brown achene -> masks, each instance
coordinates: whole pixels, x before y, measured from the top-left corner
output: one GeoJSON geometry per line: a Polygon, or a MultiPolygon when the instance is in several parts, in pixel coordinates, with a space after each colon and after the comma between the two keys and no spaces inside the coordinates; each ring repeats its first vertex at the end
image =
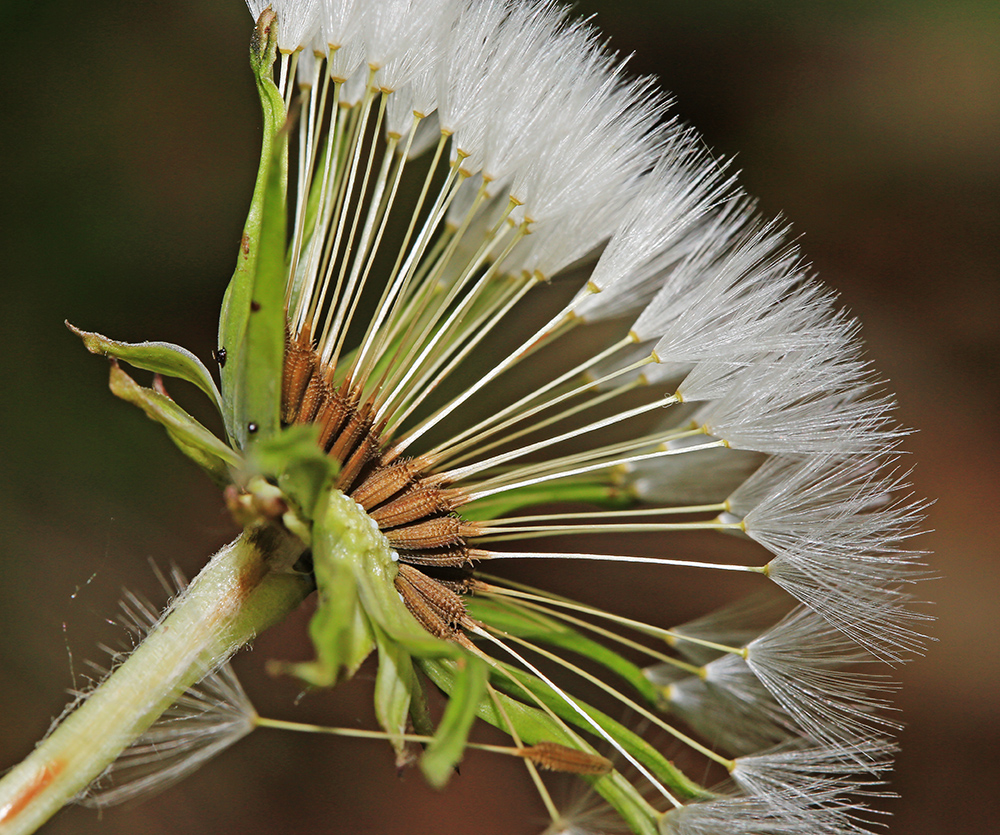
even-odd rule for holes
{"type": "Polygon", "coordinates": [[[337,382],[335,368],[323,364],[307,329],[293,338],[286,330],[281,412],[283,425],[316,424],[320,427],[319,441],[325,452],[342,464],[336,487],[359,504],[377,524],[399,556],[400,569],[394,583],[410,612],[430,634],[446,639],[458,639],[469,620],[460,595],[471,589],[473,561],[487,557],[487,552],[468,547],[467,539],[479,533],[479,526],[456,515],[455,510],[468,500],[463,491],[443,485],[428,472],[430,462],[422,457],[389,459],[383,440],[384,422],[375,423],[375,398],[362,399],[363,384],[357,384],[348,376],[337,382]]]}

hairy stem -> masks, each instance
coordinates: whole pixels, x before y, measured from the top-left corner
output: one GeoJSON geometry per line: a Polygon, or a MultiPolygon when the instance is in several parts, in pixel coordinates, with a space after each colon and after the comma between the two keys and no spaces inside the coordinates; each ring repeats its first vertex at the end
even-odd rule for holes
{"type": "Polygon", "coordinates": [[[96,778],[187,689],[228,659],[236,650],[297,607],[313,586],[309,578],[288,571],[302,550],[301,544],[274,528],[249,529],[215,555],[185,591],[176,597],[155,627],[124,663],[117,667],[80,705],[69,711],[32,753],[0,780],[0,835],[22,835],[33,832],[96,778]]]}

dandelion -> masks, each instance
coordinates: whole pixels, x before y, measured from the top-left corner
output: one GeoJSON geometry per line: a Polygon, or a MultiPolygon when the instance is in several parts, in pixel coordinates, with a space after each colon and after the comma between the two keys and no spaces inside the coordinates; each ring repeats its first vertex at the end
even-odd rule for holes
{"type": "Polygon", "coordinates": [[[904,494],[892,403],[862,357],[857,324],[811,274],[782,222],[766,220],[692,130],[670,117],[667,98],[650,79],[634,78],[589,23],[574,20],[553,0],[294,0],[254,3],[251,57],[265,120],[261,163],[236,270],[224,297],[216,357],[221,385],[193,354],[164,343],[125,344],[78,330],[89,350],[112,357],[112,390],[163,424],[176,444],[224,486],[227,505],[246,531],[177,596],[140,645],[0,785],[0,819],[10,832],[30,832],[76,793],[104,805],[168,784],[258,726],[387,739],[401,768],[416,762],[431,785],[444,786],[467,746],[521,758],[558,832],[624,826],[637,833],[863,833],[893,751],[886,697],[892,686],[870,666],[918,652],[922,641],[909,590],[922,573],[911,545],[924,505],[904,494]],[[315,589],[319,603],[310,628],[316,659],[279,668],[315,688],[336,685],[376,653],[375,708],[380,730],[326,729],[258,717],[225,664],[232,653],[315,589]],[[654,564],[665,572],[664,611],[690,571],[737,573],[770,594],[685,624],[648,623],[497,576],[510,561],[601,562],[611,584],[616,562],[654,564]],[[746,540],[746,563],[682,560],[642,551],[629,533],[722,532],[746,540]],[[222,414],[227,439],[216,438],[171,400],[161,379],[143,389],[117,362],[197,384],[222,414]],[[605,805],[563,814],[546,786],[545,770],[579,775],[605,805]],[[510,747],[470,742],[477,717],[509,734],[510,747]],[[428,710],[429,686],[450,696],[441,716],[428,710]],[[78,739],[107,729],[100,750],[79,751],[78,739]],[[643,731],[671,739],[677,765],[643,731]]]}

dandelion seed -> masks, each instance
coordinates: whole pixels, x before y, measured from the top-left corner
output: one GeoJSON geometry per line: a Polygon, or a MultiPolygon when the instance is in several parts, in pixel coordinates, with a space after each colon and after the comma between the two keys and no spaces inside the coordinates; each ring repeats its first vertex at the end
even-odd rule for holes
{"type": "Polygon", "coordinates": [[[906,609],[908,597],[897,588],[921,578],[917,554],[907,549],[907,540],[915,536],[925,505],[897,497],[905,487],[904,478],[877,457],[843,457],[828,455],[802,460],[775,456],[730,497],[729,505],[749,535],[777,555],[769,565],[769,577],[862,644],[888,660],[899,660],[901,653],[919,650],[920,637],[908,624],[921,619],[906,609]]]}
{"type": "MultiPolygon", "coordinates": [[[[210,673],[188,690],[124,751],[112,765],[76,799],[79,804],[96,808],[104,808],[159,793],[198,770],[201,766],[249,734],[255,727],[256,713],[230,665],[226,663],[210,673]]],[[[158,611],[142,598],[127,591],[121,603],[122,621],[133,643],[138,643],[159,620],[158,611]]],[[[187,582],[175,568],[169,581],[160,573],[161,584],[172,594],[180,594],[187,582]]],[[[123,653],[111,650],[112,663],[122,659],[123,653]]]]}
{"type": "Polygon", "coordinates": [[[151,728],[137,738],[106,773],[76,800],[84,806],[102,808],[157,794],[190,775],[255,729],[256,713],[231,668],[227,664],[184,693],[151,728]]]}

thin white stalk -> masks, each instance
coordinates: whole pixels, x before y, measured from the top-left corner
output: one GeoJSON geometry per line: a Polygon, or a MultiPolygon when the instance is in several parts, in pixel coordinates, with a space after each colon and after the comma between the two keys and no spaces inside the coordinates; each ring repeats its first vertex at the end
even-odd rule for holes
{"type": "MultiPolygon", "coordinates": [[[[366,282],[369,274],[374,265],[375,259],[394,207],[399,187],[413,140],[416,127],[416,121],[402,149],[398,149],[398,137],[394,137],[396,141],[396,155],[398,159],[392,175],[388,196],[380,210],[380,224],[365,264],[363,282],[366,282]]],[[[387,281],[380,299],[375,308],[375,314],[370,322],[355,354],[353,365],[356,372],[351,374],[357,378],[367,380],[377,356],[368,354],[373,343],[378,340],[378,333],[384,310],[390,303],[392,290],[391,283],[387,281]]]]}
{"type": "MultiPolygon", "coordinates": [[[[332,212],[328,210],[339,179],[339,171],[336,167],[338,156],[338,144],[342,136],[347,119],[346,112],[339,105],[342,84],[335,83],[329,129],[327,133],[325,149],[325,159],[320,187],[320,198],[309,248],[310,264],[304,274],[302,287],[299,294],[292,322],[296,331],[301,331],[308,319],[314,328],[318,298],[322,293],[314,295],[327,229],[332,212]]],[[[296,275],[293,271],[290,276],[293,281],[296,275]]]]}
{"type": "MultiPolygon", "coordinates": [[[[455,308],[437,331],[433,333],[418,358],[412,363],[408,372],[397,386],[396,390],[386,402],[384,409],[388,411],[392,402],[403,402],[411,392],[418,392],[420,397],[437,386],[446,374],[466,356],[490,330],[484,329],[477,332],[469,328],[464,337],[471,337],[463,350],[459,352],[444,372],[435,379],[430,379],[437,367],[438,363],[432,363],[425,373],[424,377],[406,385],[407,379],[419,370],[442,349],[447,356],[447,339],[454,335],[454,330],[462,325],[464,317],[477,298],[495,278],[498,265],[528,230],[522,224],[504,252],[477,281],[461,304],[455,308]],[[444,346],[437,350],[438,345],[444,346]]],[[[521,292],[515,295],[501,311],[501,318],[533,285],[529,283],[520,288],[521,292]]],[[[439,312],[447,309],[451,298],[457,294],[458,282],[451,292],[439,305],[439,312]]],[[[466,274],[470,278],[479,265],[466,274]]],[[[490,329],[498,322],[500,317],[495,317],[490,329]]],[[[405,414],[408,415],[416,404],[412,404],[405,414]]],[[[428,326],[432,327],[436,322],[436,317],[428,326]]],[[[401,422],[405,416],[401,415],[396,422],[401,422]]]]}
{"type": "MultiPolygon", "coordinates": [[[[374,387],[380,394],[376,404],[381,404],[385,398],[381,393],[393,390],[393,382],[405,369],[407,362],[406,358],[411,355],[416,348],[414,342],[423,332],[421,317],[433,302],[433,297],[443,292],[441,286],[422,283],[425,271],[430,267],[426,263],[421,265],[417,272],[413,277],[414,290],[402,306],[402,310],[394,320],[387,323],[380,341],[381,345],[394,345],[385,357],[379,358],[383,365],[383,371],[374,387]]],[[[427,259],[438,258],[446,243],[446,235],[442,235],[431,249],[427,259]]]]}
{"type": "Polygon", "coordinates": [[[659,450],[652,452],[623,456],[573,468],[564,469],[557,467],[552,471],[526,478],[518,478],[515,472],[514,481],[506,480],[509,476],[505,476],[503,482],[498,478],[480,484],[479,489],[471,490],[467,493],[469,502],[499,493],[560,479],[611,468],[624,464],[657,459],[663,457],[700,451],[725,446],[725,441],[711,441],[700,445],[676,449],[659,450]]]}
{"type": "MultiPolygon", "coordinates": [[[[310,88],[308,115],[306,124],[305,135],[300,128],[299,184],[297,194],[292,246],[286,294],[286,311],[292,290],[306,233],[305,224],[305,216],[310,196],[310,185],[313,179],[319,146],[320,134],[318,127],[323,121],[329,85],[329,74],[322,70],[323,58],[316,56],[317,76],[322,75],[323,83],[318,97],[314,88],[310,88]]],[[[335,135],[334,127],[337,107],[335,101],[329,134],[335,135]]],[[[317,222],[315,228],[320,228],[318,221],[322,214],[317,214],[317,222]]],[[[322,182],[325,187],[325,177],[322,182]]]]}
{"type": "Polygon", "coordinates": [[[417,272],[406,277],[408,282],[406,287],[401,287],[393,305],[401,307],[401,311],[387,318],[385,325],[378,336],[377,349],[373,350],[372,363],[383,362],[384,368],[377,386],[380,391],[389,387],[391,379],[400,373],[400,366],[405,364],[402,360],[412,348],[410,339],[414,330],[419,331],[419,312],[425,310],[429,302],[427,296],[441,292],[441,288],[421,283],[424,271],[430,269],[430,263],[439,256],[447,244],[448,233],[446,230],[437,240],[427,255],[427,260],[418,268],[417,272]],[[383,357],[379,355],[385,347],[395,343],[395,347],[383,357]],[[417,289],[409,293],[409,283],[415,284],[417,289]]]}
{"type": "Polygon", "coordinates": [[[446,365],[442,368],[446,355],[441,351],[438,359],[428,370],[423,378],[412,385],[410,396],[399,405],[407,407],[401,411],[394,411],[389,426],[400,426],[419,405],[427,394],[436,389],[475,348],[479,343],[495,326],[501,322],[513,306],[517,304],[530,289],[531,278],[518,285],[513,278],[510,284],[499,292],[476,318],[470,322],[463,322],[461,326],[467,337],[471,337],[463,347],[448,360],[446,365]]]}
{"type": "Polygon", "coordinates": [[[535,525],[519,527],[513,530],[507,528],[488,526],[483,528],[476,536],[477,543],[484,542],[510,541],[548,536],[583,534],[689,531],[693,530],[736,531],[742,530],[742,524],[738,522],[727,523],[716,520],[710,521],[669,523],[664,522],[563,525],[535,525]]]}
{"type": "Polygon", "coordinates": [[[429,245],[454,198],[469,175],[460,167],[464,157],[459,155],[457,159],[451,162],[448,176],[442,185],[417,237],[409,251],[401,268],[402,288],[397,298],[402,302],[408,299],[411,285],[421,283],[413,279],[423,265],[423,259],[429,245]]]}
{"type": "Polygon", "coordinates": [[[591,432],[598,431],[653,410],[671,405],[679,401],[675,395],[670,395],[664,398],[616,414],[577,429],[570,430],[561,434],[520,448],[496,455],[485,460],[447,471],[446,473],[450,481],[457,481],[492,467],[504,464],[563,441],[577,438],[591,432]]]}
{"type": "MultiPolygon", "coordinates": [[[[508,219],[516,204],[511,200],[502,214],[480,244],[477,250],[464,267],[458,277],[452,284],[448,293],[439,305],[440,310],[429,324],[433,326],[442,311],[448,309],[461,291],[483,265],[499,241],[504,238],[501,234],[508,225],[508,219]]],[[[444,274],[464,236],[487,195],[487,183],[483,182],[457,230],[450,240],[446,249],[427,278],[427,282],[438,282],[444,274]]],[[[495,260],[498,264],[509,252],[511,245],[495,260]]],[[[526,233],[528,225],[522,224],[526,233]]]]}
{"type": "Polygon", "coordinates": [[[726,503],[714,503],[716,504],[644,508],[602,511],[547,514],[527,516],[515,516],[492,520],[488,523],[493,527],[518,525],[522,523],[555,522],[560,521],[610,519],[619,520],[650,516],[690,514],[714,512],[718,513],[727,510],[726,503]]]}
{"type": "MultiPolygon", "coordinates": [[[[471,278],[481,262],[476,257],[450,288],[443,298],[438,300],[433,310],[426,306],[417,312],[422,318],[427,311],[430,315],[422,319],[420,329],[415,329],[413,346],[423,345],[417,358],[407,364],[406,372],[400,380],[394,380],[389,393],[380,409],[381,416],[392,410],[395,404],[401,402],[413,387],[406,384],[421,370],[439,342],[449,335],[451,325],[463,316],[479,291],[487,282],[494,272],[492,268],[480,279],[460,305],[455,309],[440,327],[435,328],[443,312],[448,309],[471,278]]],[[[424,281],[427,287],[437,286],[437,280],[468,227],[485,192],[481,187],[471,209],[424,281]]],[[[491,233],[487,240],[491,242],[494,237],[491,233]]],[[[497,226],[506,220],[506,215],[497,226]]],[[[433,296],[424,297],[429,301],[433,296]]]]}
{"type": "MultiPolygon", "coordinates": [[[[558,820],[558,810],[534,763],[529,760],[525,760],[525,764],[552,822],[558,820]]],[[[495,688],[487,682],[487,690],[498,714],[503,720],[511,737],[519,747],[523,744],[514,724],[507,713],[495,688]]]]}
{"type": "Polygon", "coordinates": [[[578,376],[632,342],[630,338],[626,337],[549,382],[475,425],[458,433],[430,450],[427,455],[443,461],[485,438],[497,433],[538,413],[619,375],[634,370],[651,361],[650,357],[597,380],[589,381],[553,398],[542,402],[529,409],[523,408],[566,382],[578,376]]]}
{"type": "MultiPolygon", "coordinates": [[[[343,229],[342,218],[349,200],[349,192],[352,188],[354,167],[347,164],[348,160],[354,161],[367,118],[368,108],[365,101],[363,118],[361,106],[341,107],[342,112],[338,116],[338,133],[346,136],[337,148],[334,178],[328,193],[336,198],[328,202],[328,208],[323,220],[323,252],[319,274],[323,276],[319,291],[310,293],[310,330],[315,334],[319,320],[326,305],[334,272],[343,229]],[[330,235],[331,227],[336,230],[330,235]]],[[[330,311],[334,307],[340,291],[339,286],[333,289],[330,311]]]]}
{"type": "MultiPolygon", "coordinates": [[[[579,297],[570,302],[547,323],[491,370],[485,373],[474,383],[466,388],[462,393],[443,406],[399,439],[393,447],[394,456],[402,454],[408,447],[456,410],[501,374],[532,353],[542,344],[555,336],[561,329],[572,321],[572,309],[579,301],[579,297]]],[[[586,293],[597,292],[588,286],[586,293]]]]}
{"type": "Polygon", "coordinates": [[[520,600],[517,605],[526,609],[542,613],[549,617],[560,620],[581,629],[589,631],[615,643],[626,646],[662,663],[672,665],[693,675],[699,675],[702,669],[697,666],[657,651],[645,645],[617,633],[550,607],[525,600],[520,600]]]}
{"type": "MultiPolygon", "coordinates": [[[[332,320],[328,317],[323,339],[324,347],[323,352],[324,362],[335,368],[347,336],[348,324],[360,297],[361,288],[356,286],[358,274],[357,270],[352,270],[346,286],[341,294],[336,306],[336,314],[332,320]],[[336,334],[336,339],[333,349],[329,350],[326,343],[336,334]]],[[[378,112],[363,177],[358,191],[349,232],[340,261],[340,270],[337,281],[338,289],[342,286],[350,264],[362,208],[365,204],[365,198],[377,149],[378,139],[386,108],[386,96],[380,96],[378,112]]],[[[356,156],[351,166],[355,166],[362,149],[367,123],[367,118],[361,132],[356,156]]],[[[345,212],[350,203],[348,198],[344,205],[345,212]]],[[[345,218],[342,216],[339,224],[343,227],[345,218]]],[[[349,199],[353,188],[349,185],[348,195],[349,199]]]]}
{"type": "MultiPolygon", "coordinates": [[[[455,252],[462,238],[468,230],[474,217],[486,198],[487,183],[483,182],[477,192],[472,203],[458,227],[457,231],[450,241],[442,256],[436,264],[433,271],[429,275],[427,280],[433,282],[440,278],[455,252]]],[[[460,286],[463,282],[464,277],[455,282],[456,287],[460,286]]],[[[447,305],[454,296],[449,293],[448,300],[443,306],[447,305]]],[[[504,220],[510,212],[504,214],[504,220]]],[[[453,293],[458,291],[453,288],[453,293]]]]}
{"type": "Polygon", "coordinates": [[[489,301],[485,310],[472,322],[466,322],[465,317],[476,303],[481,300],[495,277],[495,271],[491,269],[479,279],[474,287],[437,330],[433,330],[440,316],[457,294],[454,285],[444,299],[440,297],[441,283],[428,280],[427,287],[434,289],[425,296],[426,304],[422,306],[423,317],[417,330],[421,340],[427,338],[420,355],[412,364],[408,373],[400,379],[386,399],[383,409],[387,415],[391,410],[393,425],[401,425],[428,393],[434,390],[489,332],[496,323],[488,321],[497,304],[502,305],[502,316],[521,298],[527,287],[515,288],[512,298],[510,288],[502,289],[499,295],[489,301]],[[456,346],[461,345],[464,339],[465,343],[456,353],[456,346]]]}
{"type": "MultiPolygon", "coordinates": [[[[367,335],[362,344],[359,356],[365,359],[369,354],[377,359],[391,335],[382,329],[383,322],[396,320],[394,314],[400,299],[405,294],[406,274],[400,272],[411,239],[448,139],[447,135],[442,134],[427,173],[419,196],[412,212],[410,221],[402,242],[395,262],[386,282],[386,289],[368,332],[374,340],[370,345],[367,335]]],[[[416,128],[416,122],[408,135],[411,142],[416,128]]],[[[363,368],[369,368],[374,359],[366,364],[363,368]]]]}
{"type": "MultiPolygon", "coordinates": [[[[365,223],[353,262],[345,296],[351,296],[351,304],[346,316],[340,327],[340,338],[337,350],[334,355],[334,364],[350,328],[369,275],[371,264],[368,256],[374,256],[378,241],[373,241],[374,230],[382,208],[382,200],[387,184],[391,165],[398,139],[392,136],[384,152],[381,168],[375,180],[375,188],[369,202],[365,223]]],[[[375,132],[376,138],[385,106],[383,102],[375,132]]],[[[372,146],[372,154],[369,159],[369,170],[372,163],[376,142],[373,137],[372,146]]],[[[344,265],[351,256],[351,246],[349,242],[348,250],[345,254],[344,265]]],[[[362,188],[362,195],[367,187],[368,177],[367,173],[362,188]]],[[[361,207],[359,202],[358,214],[361,207]]]]}
{"type": "MultiPolygon", "coordinates": [[[[408,367],[408,363],[395,361],[412,353],[422,335],[424,329],[413,326],[419,320],[426,310],[435,286],[424,280],[425,272],[433,266],[423,258],[436,230],[467,175],[460,168],[461,156],[458,161],[452,163],[450,172],[437,197],[401,269],[402,282],[391,312],[395,320],[386,340],[402,335],[402,339],[395,351],[384,387],[390,391],[394,389],[396,377],[408,367]],[[402,315],[397,315],[397,306],[407,305],[402,315]]],[[[431,251],[437,253],[439,248],[436,244],[431,251]]]]}
{"type": "Polygon", "coordinates": [[[295,275],[305,230],[303,219],[308,197],[309,174],[312,165],[311,150],[311,133],[314,129],[315,109],[315,96],[313,96],[311,87],[303,85],[301,89],[301,96],[307,100],[306,117],[298,119],[298,161],[296,175],[296,192],[291,255],[286,284],[286,309],[293,282],[291,278],[295,275]]]}
{"type": "Polygon", "coordinates": [[[290,54],[285,52],[280,52],[280,64],[278,89],[285,101],[285,112],[287,113],[289,109],[290,99],[290,91],[287,87],[290,54]]]}
{"type": "Polygon", "coordinates": [[[736,564],[718,564],[714,563],[642,556],[598,554],[594,553],[540,552],[514,552],[490,551],[488,559],[493,560],[518,559],[537,559],[578,560],[609,562],[618,562],[705,569],[746,573],[767,574],[767,566],[752,566],[736,564]]]}
{"type": "MultiPolygon", "coordinates": [[[[358,168],[360,164],[374,92],[370,84],[371,76],[363,99],[355,114],[356,120],[352,130],[351,147],[348,153],[350,160],[347,178],[341,180],[336,211],[335,233],[330,242],[327,252],[327,262],[324,266],[324,282],[320,293],[319,306],[323,306],[333,273],[337,269],[338,259],[342,264],[344,260],[340,253],[341,242],[347,225],[346,220],[351,208],[358,168]]],[[[337,333],[335,318],[341,311],[342,301],[342,285],[346,272],[341,268],[338,273],[329,308],[319,342],[324,363],[329,364],[329,356],[333,349],[331,336],[337,333]]]]}
{"type": "MultiPolygon", "coordinates": [[[[615,389],[600,393],[576,405],[510,434],[502,436],[489,443],[471,450],[465,454],[449,460],[449,466],[453,466],[477,457],[490,450],[508,444],[517,439],[534,433],[565,420],[581,412],[605,403],[642,385],[641,381],[635,380],[615,389]]],[[[572,396],[589,390],[595,384],[589,383],[539,406],[525,414],[525,416],[545,410],[572,396]]],[[[500,429],[499,427],[484,434],[483,437],[487,437],[500,429]]],[[[508,421],[507,424],[520,422],[520,419],[508,421]]],[[[438,466],[443,466],[443,462],[438,462],[438,466]]]]}
{"type": "Polygon", "coordinates": [[[512,597],[517,599],[555,606],[599,618],[631,628],[638,632],[662,639],[671,645],[684,641],[726,654],[735,654],[745,658],[746,652],[745,648],[732,647],[656,626],[611,613],[601,609],[583,604],[552,594],[541,594],[531,591],[532,587],[509,580],[502,580],[508,586],[499,586],[491,584],[484,588],[477,589],[477,593],[498,598],[512,597]]]}
{"type": "Polygon", "coordinates": [[[551,475],[561,477],[570,468],[599,461],[604,465],[612,466],[608,462],[621,461],[622,456],[640,452],[662,452],[668,449],[670,442],[699,434],[704,434],[703,430],[687,428],[664,433],[663,431],[652,433],[625,441],[548,459],[532,464],[525,464],[513,467],[500,472],[496,475],[484,479],[475,485],[480,490],[508,484],[530,476],[551,475]]]}
{"type": "MultiPolygon", "coordinates": [[[[358,739],[393,740],[400,739],[404,741],[425,744],[433,743],[435,736],[415,734],[390,734],[386,732],[355,728],[324,726],[292,721],[272,719],[256,716],[253,723],[258,727],[302,733],[312,733],[358,739]]],[[[466,741],[465,748],[523,758],[523,753],[516,747],[466,741]]]]}

